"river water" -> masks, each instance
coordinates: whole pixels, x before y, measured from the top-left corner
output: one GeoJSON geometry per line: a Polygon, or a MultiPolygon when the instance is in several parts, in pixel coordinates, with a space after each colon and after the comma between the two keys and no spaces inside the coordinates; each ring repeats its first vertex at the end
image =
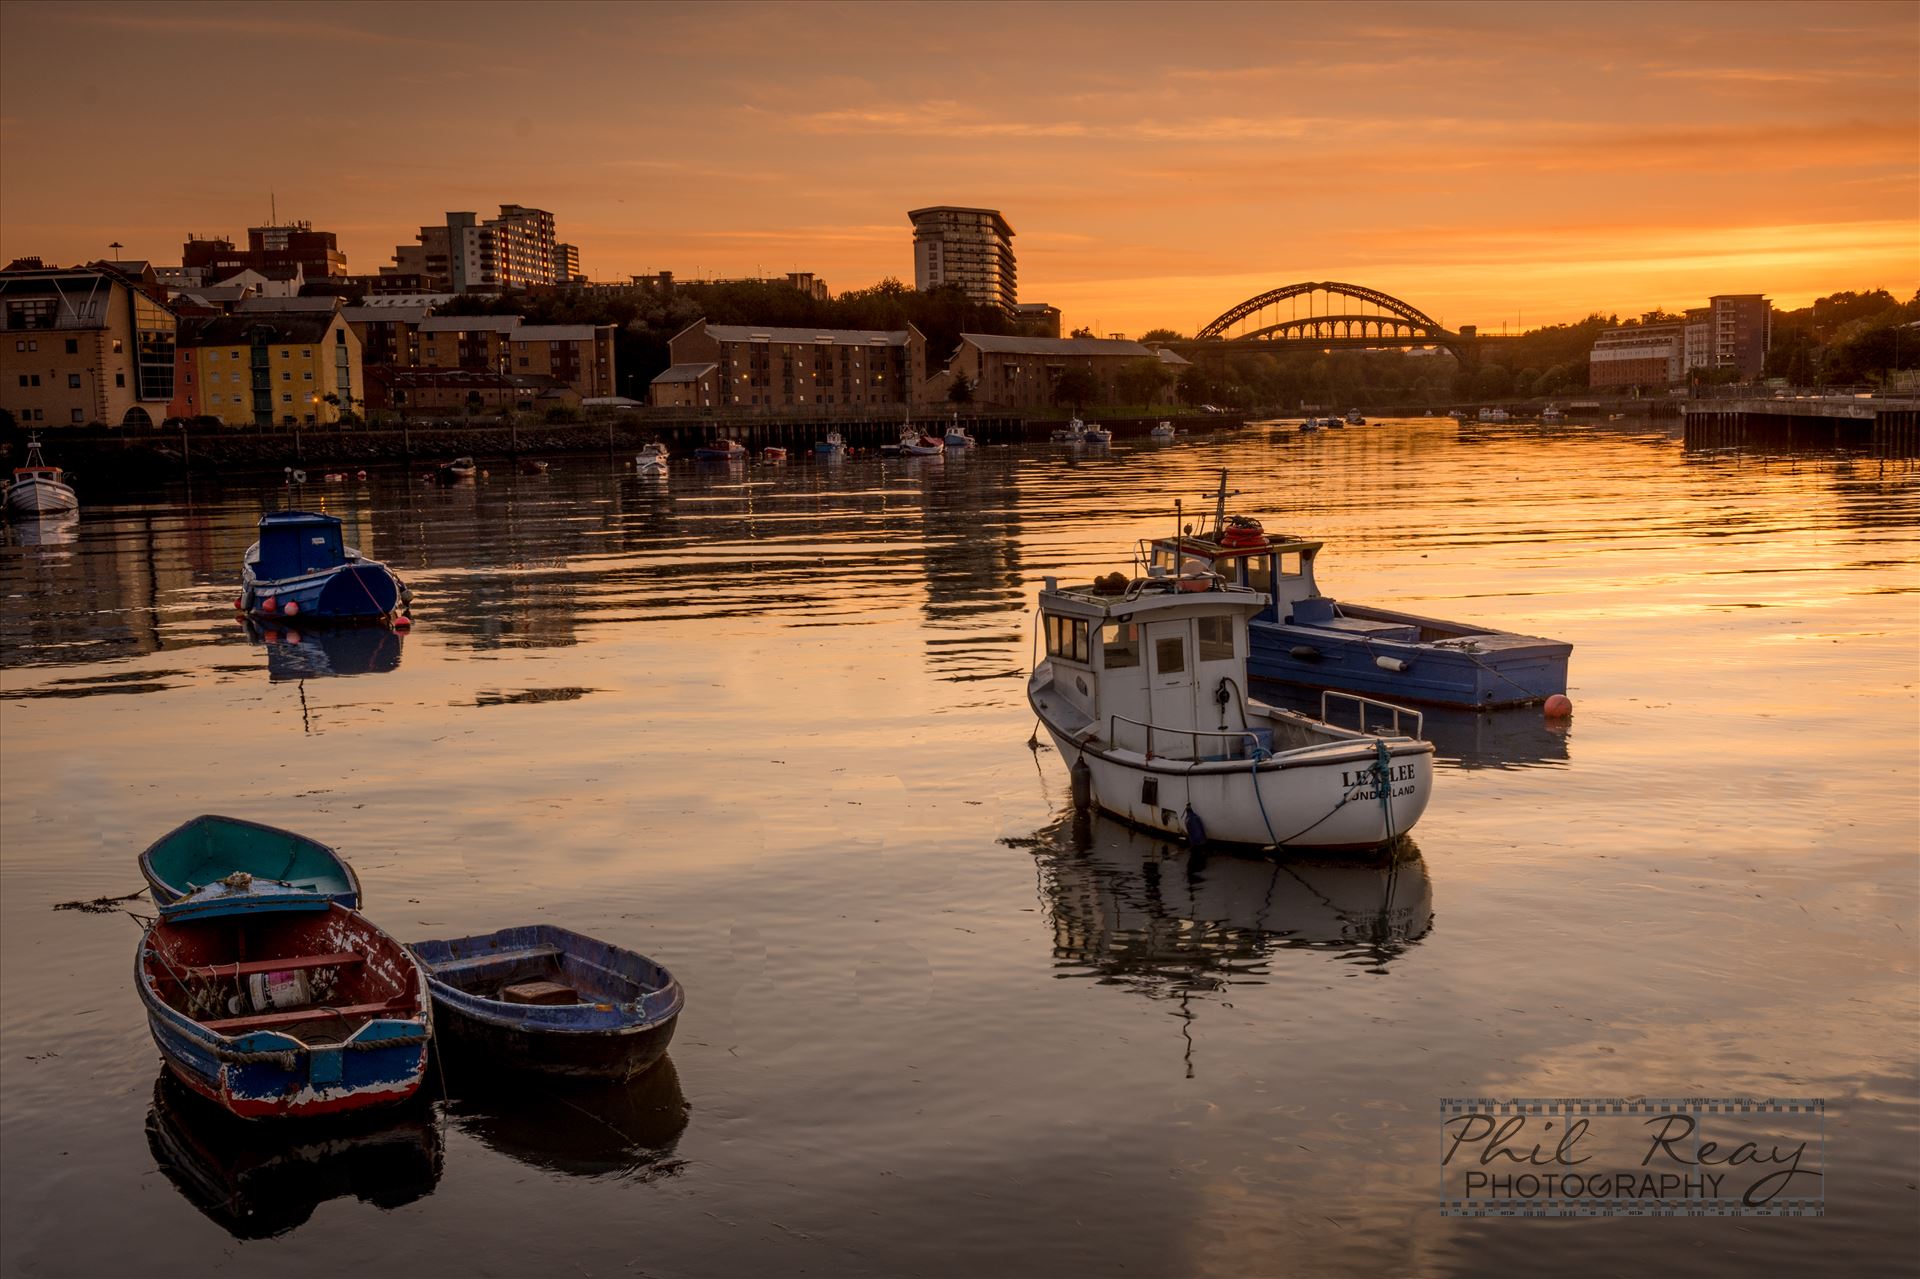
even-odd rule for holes
{"type": "Polygon", "coordinates": [[[393,474],[305,490],[418,592],[413,632],[253,637],[231,612],[241,554],[279,485],[169,490],[7,533],[0,557],[0,1270],[8,1274],[335,1274],[349,1263],[423,1274],[1384,1274],[1911,1271],[1920,1252],[1916,764],[1920,471],[1865,459],[1685,454],[1669,432],[1641,425],[1480,427],[1417,419],[1303,436],[1260,428],[1089,454],[1041,444],[956,457],[677,469],[658,483],[602,457],[440,489],[393,474]],[[1556,730],[1533,711],[1433,721],[1441,755],[1432,804],[1399,863],[1195,855],[1102,820],[1075,829],[1060,758],[1032,748],[1023,691],[1041,577],[1104,573],[1213,487],[1220,467],[1266,527],[1324,538],[1320,582],[1327,594],[1571,640],[1574,718],[1556,730]],[[369,915],[404,941],[548,920],[642,950],[676,970],[689,996],[668,1064],[630,1090],[433,1082],[434,1100],[346,1134],[236,1132],[164,1082],[130,979],[136,924],[51,906],[137,888],[139,848],[201,811],[283,824],[341,847],[363,878],[369,915]],[[1533,1220],[1441,1216],[1442,1097],[1825,1097],[1825,1217],[1533,1220]]]}

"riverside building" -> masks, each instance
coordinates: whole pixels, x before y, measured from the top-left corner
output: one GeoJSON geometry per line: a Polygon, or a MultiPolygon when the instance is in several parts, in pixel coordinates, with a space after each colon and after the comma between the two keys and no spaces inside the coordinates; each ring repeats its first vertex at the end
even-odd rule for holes
{"type": "Polygon", "coordinates": [[[68,269],[46,268],[29,258],[0,273],[0,404],[20,426],[156,425],[166,417],[174,394],[177,321],[149,267],[135,275],[106,262],[68,269]]]}
{"type": "Polygon", "coordinates": [[[905,407],[926,378],[926,339],[914,325],[898,331],[880,331],[716,325],[700,320],[678,333],[670,342],[671,367],[650,386],[650,401],[657,405],[701,404],[710,397],[727,407],[803,408],[852,406],[905,407]]]}

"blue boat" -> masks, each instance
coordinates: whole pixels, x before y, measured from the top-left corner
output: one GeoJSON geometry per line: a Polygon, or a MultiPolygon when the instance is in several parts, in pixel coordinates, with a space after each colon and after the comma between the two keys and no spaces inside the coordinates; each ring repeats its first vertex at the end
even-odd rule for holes
{"type": "Polygon", "coordinates": [[[424,1077],[431,1033],[431,1001],[424,974],[407,950],[360,914],[323,895],[281,885],[256,886],[245,872],[236,872],[160,908],[161,917],[143,933],[136,955],[136,988],[147,1013],[149,1029],[168,1069],[187,1086],[241,1119],[332,1116],[402,1102],[416,1094],[424,1077]]]}
{"type": "Polygon", "coordinates": [[[493,1067],[583,1077],[626,1079],[648,1070],[666,1053],[685,999],[681,985],[666,969],[633,951],[550,925],[526,925],[481,935],[412,943],[410,949],[425,967],[444,1041],[465,1047],[471,1058],[493,1067]]]}
{"type": "Polygon", "coordinates": [[[1248,675],[1267,681],[1356,692],[1392,700],[1481,710],[1534,703],[1565,692],[1571,643],[1375,607],[1340,603],[1319,593],[1313,565],[1322,542],[1266,533],[1256,519],[1226,516],[1224,474],[1212,533],[1155,540],[1148,551],[1152,570],[1204,585],[1218,575],[1229,586],[1245,586],[1268,596],[1266,607],[1249,621],[1248,675]]]}
{"type": "Polygon", "coordinates": [[[749,451],[738,440],[721,438],[695,448],[694,457],[701,461],[744,462],[749,458],[749,451]]]}
{"type": "Polygon", "coordinates": [[[816,441],[813,448],[816,455],[827,456],[844,456],[847,450],[847,446],[841,433],[837,431],[830,431],[824,440],[816,441]]]}
{"type": "Polygon", "coordinates": [[[202,906],[239,890],[220,883],[237,871],[249,877],[243,890],[259,901],[279,893],[313,896],[353,909],[361,904],[361,887],[353,868],[331,847],[289,831],[246,820],[214,815],[203,815],[187,821],[152,844],[139,855],[138,862],[156,906],[169,907],[204,887],[202,906]]]}
{"type": "Polygon", "coordinates": [[[298,619],[302,623],[340,620],[373,621],[388,619],[400,606],[406,593],[397,576],[382,563],[361,558],[358,551],[344,546],[340,519],[323,514],[292,510],[267,513],[258,523],[259,540],[249,547],[244,557],[242,594],[237,602],[243,613],[260,620],[298,619]]]}

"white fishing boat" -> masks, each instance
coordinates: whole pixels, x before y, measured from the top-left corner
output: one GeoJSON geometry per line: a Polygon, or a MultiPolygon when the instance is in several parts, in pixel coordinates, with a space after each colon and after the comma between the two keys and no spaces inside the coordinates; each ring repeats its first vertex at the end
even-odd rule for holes
{"type": "Polygon", "coordinates": [[[664,475],[668,473],[669,468],[667,447],[662,443],[655,441],[644,446],[637,455],[635,461],[636,471],[641,474],[664,475]]]}
{"type": "Polygon", "coordinates": [[[1110,445],[1113,432],[1097,424],[1089,424],[1083,431],[1082,439],[1085,444],[1099,446],[1110,445]]]}
{"type": "Polygon", "coordinates": [[[899,450],[902,454],[912,456],[930,456],[943,455],[946,447],[944,439],[921,430],[909,424],[903,427],[900,438],[899,450]]]}
{"type": "Polygon", "coordinates": [[[1356,408],[1349,411],[1345,418],[1345,425],[1366,425],[1366,420],[1363,414],[1356,408]]]}
{"type": "Polygon", "coordinates": [[[830,431],[824,440],[816,441],[814,445],[815,455],[830,457],[844,457],[848,449],[843,436],[839,431],[830,431]]]}
{"type": "Polygon", "coordinates": [[[1196,845],[1210,842],[1332,851],[1371,849],[1390,843],[1417,823],[1431,795],[1433,746],[1422,739],[1419,713],[1346,693],[1324,692],[1321,719],[1261,703],[1247,695],[1248,619],[1266,607],[1269,597],[1201,570],[1176,576],[1155,568],[1144,578],[1113,574],[1086,586],[1064,587],[1049,576],[1039,598],[1046,653],[1029,678],[1029,701],[1075,778],[1076,797],[1141,826],[1183,836],[1196,845]],[[1358,729],[1335,726],[1325,718],[1335,709],[1357,711],[1358,729]],[[1366,732],[1367,722],[1390,729],[1366,732]]]}
{"type": "Polygon", "coordinates": [[[1149,435],[1150,439],[1157,441],[1170,441],[1176,437],[1176,431],[1171,421],[1163,420],[1150,430],[1149,435]]]}
{"type": "Polygon", "coordinates": [[[1066,427],[1055,429],[1051,435],[1052,441],[1057,443],[1078,444],[1086,442],[1086,427],[1083,421],[1077,417],[1070,420],[1066,427]]]}
{"type": "Polygon", "coordinates": [[[1510,416],[1507,410],[1500,408],[1481,408],[1478,413],[1478,420],[1484,422],[1507,422],[1510,416]]]}
{"type": "Polygon", "coordinates": [[[957,415],[947,429],[944,438],[944,448],[951,450],[963,450],[975,447],[977,442],[958,420],[957,415]]]}
{"type": "Polygon", "coordinates": [[[1540,417],[1542,422],[1560,421],[1565,419],[1565,413],[1556,406],[1548,405],[1542,410],[1540,417]]]}
{"type": "Polygon", "coordinates": [[[7,486],[5,494],[5,509],[17,514],[34,515],[76,511],[79,505],[76,493],[65,481],[61,468],[50,465],[44,460],[39,436],[29,436],[24,464],[14,469],[14,478],[7,486]]]}

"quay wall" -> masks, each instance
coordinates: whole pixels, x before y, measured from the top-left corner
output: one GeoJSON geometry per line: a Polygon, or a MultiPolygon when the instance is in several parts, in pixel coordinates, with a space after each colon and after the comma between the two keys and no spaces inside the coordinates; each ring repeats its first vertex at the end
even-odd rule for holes
{"type": "Polygon", "coordinates": [[[1683,442],[1688,449],[1744,448],[1793,450],[1806,449],[1862,450],[1887,457],[1920,457],[1920,400],[1828,397],[1796,399],[1709,400],[1689,403],[1685,408],[1683,442]]]}

